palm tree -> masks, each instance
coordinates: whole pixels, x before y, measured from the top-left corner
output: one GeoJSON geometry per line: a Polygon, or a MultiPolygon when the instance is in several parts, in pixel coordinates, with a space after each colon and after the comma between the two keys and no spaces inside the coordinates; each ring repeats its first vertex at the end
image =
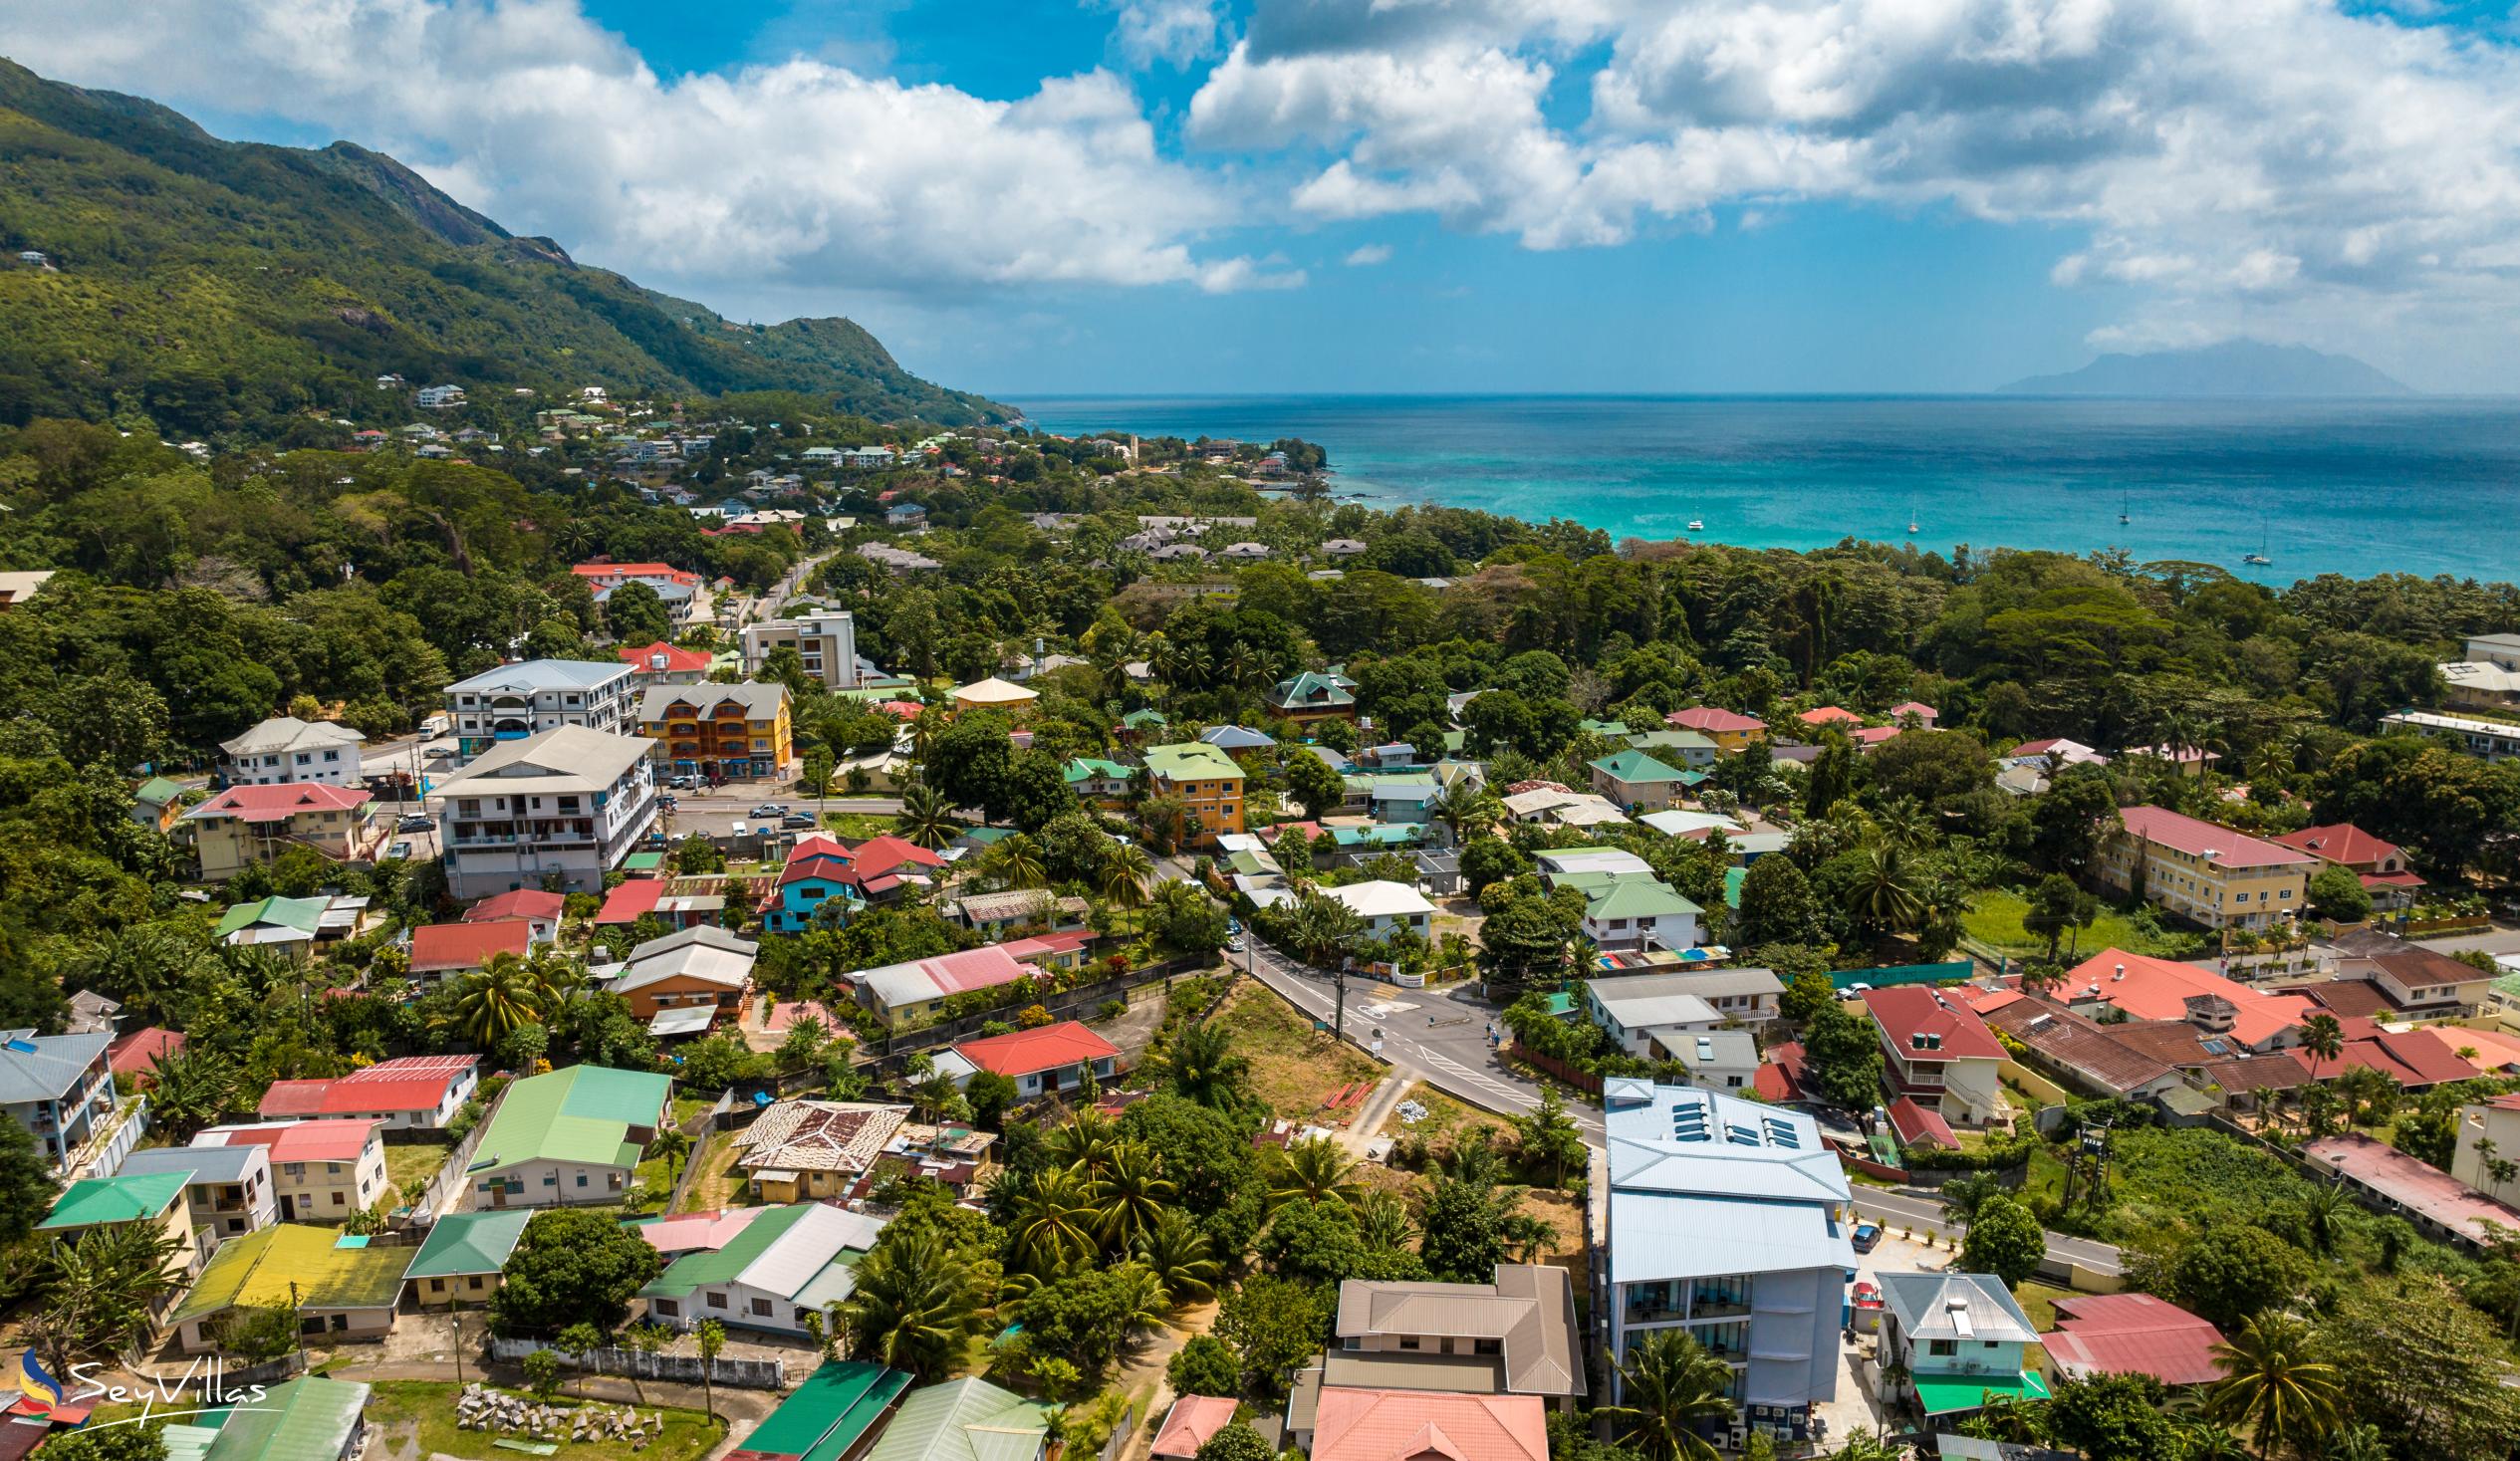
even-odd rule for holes
{"type": "Polygon", "coordinates": [[[1315,891],[1300,896],[1287,921],[1288,936],[1307,963],[1318,967],[1340,956],[1365,930],[1363,919],[1344,903],[1315,891]]]}
{"type": "Polygon", "coordinates": [[[658,1129],[648,1146],[649,1153],[667,1161],[667,1191],[671,1191],[674,1185],[678,1164],[688,1155],[691,1145],[689,1136],[679,1128],[667,1125],[658,1129]]]}
{"type": "Polygon", "coordinates": [[[2230,1339],[2213,1347],[2213,1356],[2226,1376],[2207,1391],[2207,1411],[2214,1418],[2249,1429],[2261,1453],[2270,1456],[2287,1449],[2304,1456],[2338,1424],[2343,1396],[2336,1366],[2311,1358],[2312,1331],[2306,1323],[2285,1314],[2262,1313],[2250,1318],[2230,1339]]]}
{"type": "Polygon", "coordinates": [[[1099,1226],[1111,1252],[1128,1253],[1135,1249],[1140,1239],[1153,1230],[1178,1192],[1175,1184],[1164,1176],[1158,1155],[1143,1142],[1124,1141],[1115,1146],[1106,1169],[1091,1188],[1099,1210],[1099,1226]]]}
{"type": "Polygon", "coordinates": [[[1427,805],[1427,814],[1448,829],[1455,845],[1463,844],[1471,837],[1486,831],[1504,818],[1502,802],[1465,777],[1444,788],[1427,805]]]}
{"type": "Polygon", "coordinates": [[[1932,819],[1913,798],[1902,797],[1886,804],[1875,816],[1876,825],[1885,844],[1903,852],[1915,852],[1929,846],[1933,840],[1934,830],[1932,819]]]}
{"type": "Polygon", "coordinates": [[[1044,1140],[1044,1152],[1050,1166],[1066,1169],[1090,1181],[1098,1180],[1110,1170],[1121,1142],[1115,1125],[1098,1109],[1090,1107],[1078,1111],[1068,1123],[1051,1129],[1044,1140]]]}
{"type": "Polygon", "coordinates": [[[1154,874],[1151,859],[1141,847],[1114,845],[1104,857],[1098,876],[1099,891],[1110,904],[1123,909],[1134,909],[1143,906],[1147,899],[1147,881],[1154,874]]]}
{"type": "Polygon", "coordinates": [[[1133,1339],[1139,1333],[1162,1329],[1170,1302],[1167,1291],[1159,1276],[1146,1265],[1133,1258],[1122,1263],[1113,1272],[1126,1283],[1122,1292],[1126,1306],[1122,1323],[1125,1335],[1133,1339]]]}
{"type": "Polygon", "coordinates": [[[1731,1368],[1678,1329],[1651,1330],[1623,1359],[1619,1367],[1625,1404],[1602,1407],[1603,1412],[1621,1418],[1625,1435],[1652,1461],[1720,1461],[1719,1453],[1700,1431],[1710,1423],[1727,1420],[1734,1414],[1731,1368]]]}
{"type": "Polygon", "coordinates": [[[542,1019],[545,986],[534,970],[516,955],[504,952],[492,955],[481,968],[461,976],[456,983],[450,1022],[479,1049],[493,1049],[511,1030],[542,1019]]]}
{"type": "Polygon", "coordinates": [[[1360,1239],[1369,1252],[1397,1252],[1407,1248],[1413,1235],[1408,1205],[1397,1193],[1376,1187],[1366,1191],[1354,1202],[1360,1239]]]}
{"type": "Polygon", "coordinates": [[[1510,1118],[1518,1148],[1524,1162],[1549,1170],[1552,1187],[1563,1186],[1568,1165],[1585,1160],[1585,1148],[1578,1125],[1565,1112],[1564,1104],[1553,1089],[1544,1088],[1540,1103],[1527,1114],[1510,1118]]]}
{"type": "Polygon", "coordinates": [[[1167,1057],[1171,1086],[1177,1094],[1201,1105],[1220,1110],[1232,1110],[1240,1105],[1249,1070],[1248,1059],[1232,1051],[1230,1035],[1221,1028],[1201,1023],[1184,1025],[1174,1038],[1167,1057]]]}
{"type": "Polygon", "coordinates": [[[2332,1061],[2341,1057],[2344,1040],[2341,1024],[2333,1014],[2321,1013],[2308,1016],[2301,1028],[2301,1045],[2303,1052],[2311,1058],[2308,1063],[2312,1082],[2317,1082],[2320,1060],[2332,1061]]]}
{"type": "Polygon", "coordinates": [[[2314,1186],[2303,1198],[2302,1209],[2304,1227],[2312,1249],[2322,1256],[2332,1254],[2342,1218],[2353,1202],[2340,1182],[2314,1186]]]}
{"type": "Polygon", "coordinates": [[[1037,844],[1025,834],[1017,833],[1000,841],[991,851],[990,859],[994,873],[1013,889],[1040,889],[1047,884],[1047,874],[1037,844]]]}
{"type": "Polygon", "coordinates": [[[1277,1162],[1269,1194],[1272,1207],[1293,1201],[1352,1200],[1362,1189],[1356,1177],[1356,1163],[1331,1137],[1317,1136],[1291,1143],[1277,1162]]]}
{"type": "Polygon", "coordinates": [[[1096,1252],[1094,1233],[1097,1217],[1093,1183],[1079,1173],[1061,1168],[1036,1173],[1018,1198],[1009,1229],[1012,1249],[1023,1266],[1037,1273],[1056,1270],[1096,1252]]]}
{"type": "Polygon", "coordinates": [[[854,1270],[855,1286],[848,1299],[828,1306],[834,1331],[851,1335],[851,1353],[926,1378],[937,1378],[961,1358],[966,1340],[979,1332],[989,1312],[983,1272],[960,1251],[947,1245],[935,1232],[911,1232],[876,1246],[854,1270]]]}
{"type": "Polygon", "coordinates": [[[1920,909],[1920,901],[1912,886],[1904,852],[1895,845],[1873,848],[1867,866],[1852,895],[1849,911],[1863,925],[1884,931],[1894,931],[1912,926],[1920,909]]]}
{"type": "Polygon", "coordinates": [[[1171,1302],[1178,1304],[1200,1301],[1212,1295],[1222,1269],[1212,1256],[1208,1237],[1177,1207],[1165,1207],[1151,1226],[1138,1234],[1134,1251],[1136,1259],[1158,1278],[1171,1302]]]}
{"type": "Polygon", "coordinates": [[[902,808],[896,822],[901,835],[917,846],[931,851],[943,847],[961,833],[962,829],[943,795],[927,784],[914,781],[903,787],[901,795],[902,808]]]}

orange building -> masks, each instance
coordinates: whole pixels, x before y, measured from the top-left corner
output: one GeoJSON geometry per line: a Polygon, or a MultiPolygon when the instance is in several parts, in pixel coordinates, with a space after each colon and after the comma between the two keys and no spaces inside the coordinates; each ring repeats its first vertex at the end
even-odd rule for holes
{"type": "Polygon", "coordinates": [[[1217,836],[1244,832],[1243,770],[1222,749],[1201,741],[1148,748],[1145,764],[1156,794],[1177,798],[1186,809],[1186,836],[1193,845],[1213,847],[1217,836]]]}

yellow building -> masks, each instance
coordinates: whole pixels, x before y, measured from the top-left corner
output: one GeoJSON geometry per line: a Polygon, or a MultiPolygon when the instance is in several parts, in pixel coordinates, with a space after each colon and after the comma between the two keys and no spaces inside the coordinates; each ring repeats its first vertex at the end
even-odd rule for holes
{"type": "Polygon", "coordinates": [[[1145,761],[1155,795],[1177,798],[1185,808],[1185,838],[1195,846],[1213,847],[1217,836],[1244,832],[1243,770],[1221,749],[1202,741],[1148,748],[1145,761]]]}
{"type": "Polygon", "coordinates": [[[203,880],[221,881],[251,864],[268,863],[290,847],[309,847],[333,861],[351,861],[372,855],[380,837],[372,817],[372,796],[368,791],[314,783],[235,786],[182,814],[180,823],[190,830],[203,880]]]}
{"type": "Polygon", "coordinates": [[[2139,893],[2148,902],[2205,926],[2261,929],[2276,926],[2299,914],[2306,904],[2309,873],[2319,862],[2313,855],[2156,807],[2123,808],[2121,829],[2107,839],[2095,870],[2101,882],[2122,892],[2139,893]]]}
{"type": "Polygon", "coordinates": [[[169,1304],[199,1258],[189,1209],[183,1198],[189,1172],[173,1171],[78,1180],[60,1195],[48,1217],[37,1226],[60,1241],[75,1242],[89,1229],[138,1223],[155,1228],[168,1243],[164,1271],[178,1283],[159,1303],[169,1304]]]}
{"type": "Polygon", "coordinates": [[[733,779],[780,779],[790,774],[794,758],[789,694],[783,684],[747,682],[732,684],[653,685],[642,691],[639,709],[640,734],[654,741],[661,774],[691,775],[714,781],[733,779]]]}

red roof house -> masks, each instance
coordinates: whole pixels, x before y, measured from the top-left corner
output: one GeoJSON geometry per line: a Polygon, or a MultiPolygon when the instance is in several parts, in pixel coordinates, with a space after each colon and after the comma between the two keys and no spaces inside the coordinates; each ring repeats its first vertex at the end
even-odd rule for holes
{"type": "Polygon", "coordinates": [[[366,790],[319,783],[282,783],[231,787],[185,813],[184,821],[234,819],[253,824],[283,822],[309,811],[353,811],[374,799],[366,790]]]}
{"type": "Polygon", "coordinates": [[[1865,992],[1863,999],[1877,1027],[1890,1086],[1945,1121],[1985,1122],[1994,1118],[2001,1089],[1997,1071],[2007,1053],[1982,1020],[1960,997],[1923,986],[1901,986],[1865,992]]]}
{"type": "Polygon", "coordinates": [[[492,921],[426,925],[412,930],[408,969],[413,978],[433,978],[479,969],[495,954],[511,953],[521,958],[530,953],[533,929],[528,922],[518,919],[500,919],[492,921]]]}
{"type": "Polygon", "coordinates": [[[631,665],[638,675],[707,673],[715,657],[708,651],[683,649],[664,640],[657,640],[647,645],[617,648],[617,655],[623,661],[631,665]]]}
{"type": "Polygon", "coordinates": [[[2420,1092],[2436,1086],[2474,1078],[2474,1067],[2458,1056],[2452,1043],[2430,1029],[2418,1028],[2400,1034],[2375,1029],[2369,1038],[2346,1041],[2339,1061],[2319,1063],[2320,1078],[2329,1079],[2347,1069],[2362,1066],[2380,1070],[2408,1092],[2420,1092]]]}
{"type": "Polygon", "coordinates": [[[375,1135],[378,1122],[367,1119],[315,1119],[291,1123],[233,1127],[220,1132],[223,1146],[263,1145],[269,1149],[269,1158],[275,1168],[294,1162],[327,1162],[350,1163],[359,1161],[375,1135]]]}
{"type": "Polygon", "coordinates": [[[188,1038],[182,1033],[155,1026],[121,1034],[108,1045],[107,1053],[110,1070],[116,1075],[129,1075],[144,1084],[157,1068],[175,1059],[182,1051],[188,1038]]]}
{"type": "Polygon", "coordinates": [[[314,1117],[359,1117],[384,1121],[389,1127],[440,1128],[477,1087],[478,1055],[443,1055],[398,1058],[378,1063],[340,1078],[277,1081],[264,1093],[257,1113],[267,1119],[314,1117]]]}
{"type": "Polygon", "coordinates": [[[594,922],[602,926],[629,925],[653,912],[669,885],[664,878],[630,877],[616,885],[608,892],[594,922]]]}
{"type": "Polygon", "coordinates": [[[2052,1304],[2059,1321],[2057,1330],[2039,1337],[2043,1346],[2065,1376],[2078,1379],[2109,1373],[2148,1374],[2170,1386],[2204,1384],[2223,1377],[2211,1351],[2224,1338],[2210,1323],[2152,1295],[2134,1293],[2061,1297],[2052,1304]]]}
{"type": "Polygon", "coordinates": [[[2271,839],[2275,844],[2307,853],[2329,863],[2345,866],[2356,872],[2365,887],[2376,892],[2389,892],[2400,903],[2414,890],[2427,884],[2411,870],[2401,848],[2345,823],[2312,827],[2271,839]]]}
{"type": "Polygon", "coordinates": [[[1076,1021],[1067,1021],[1028,1030],[956,1043],[951,1049],[976,1071],[987,1071],[1013,1080],[1021,1094],[1027,1097],[1079,1085],[1078,1071],[1090,1063],[1098,1082],[1113,1079],[1121,1070],[1121,1052],[1110,1042],[1076,1021]]]}
{"type": "Polygon", "coordinates": [[[1151,1445],[1150,1455],[1177,1461],[1188,1461],[1208,1439],[1232,1421],[1237,1409],[1237,1401],[1232,1398],[1184,1394],[1173,1403],[1151,1445]]]}
{"type": "Polygon", "coordinates": [[[1799,714],[1796,718],[1802,723],[1811,727],[1861,725],[1864,717],[1841,707],[1832,705],[1816,708],[1799,714]]]}
{"type": "Polygon", "coordinates": [[[1938,720],[1938,710],[1934,707],[1912,700],[1890,707],[1888,715],[1894,724],[1912,719],[1924,728],[1933,728],[1938,720]]]}
{"type": "Polygon", "coordinates": [[[1794,1101],[1808,1098],[1806,1054],[1800,1042],[1787,1042],[1769,1048],[1764,1062],[1754,1075],[1754,1088],[1762,1098],[1772,1101],[1794,1101]]]}
{"type": "Polygon", "coordinates": [[[1889,1118],[1901,1147],[1925,1145],[1957,1150],[1960,1144],[1948,1123],[1936,1112],[1920,1105],[1910,1096],[1900,1096],[1888,1106],[1889,1118]]]}
{"type": "Polygon", "coordinates": [[[1664,717],[1666,723],[1677,728],[1693,730],[1711,735],[1720,733],[1747,734],[1766,730],[1766,724],[1757,718],[1711,706],[1698,706],[1671,712],[1664,717]]]}
{"type": "Polygon", "coordinates": [[[1492,1394],[1367,1389],[1326,1385],[1320,1392],[1310,1452],[1312,1461],[1544,1461],[1549,1454],[1544,1398],[1535,1394],[1492,1394]]]}
{"type": "Polygon", "coordinates": [[[2211,996],[2230,1003],[2227,1032],[2254,1050],[2271,1049],[2319,1007],[2304,995],[2275,993],[2239,983],[2195,965],[2134,954],[2113,948],[2102,951],[2073,968],[2050,992],[2055,1000],[2074,1009],[2094,1004],[2113,1006],[2136,1020],[2169,1021],[2191,1018],[2190,1002],[2211,996]]]}

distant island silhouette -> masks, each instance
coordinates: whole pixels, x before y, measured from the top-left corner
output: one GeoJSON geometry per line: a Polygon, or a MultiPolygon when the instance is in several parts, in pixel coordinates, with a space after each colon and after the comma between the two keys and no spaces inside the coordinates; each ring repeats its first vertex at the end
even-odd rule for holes
{"type": "Polygon", "coordinates": [[[2073,372],[2029,376],[2000,387],[1995,393],[2021,395],[2110,395],[2155,397],[2360,397],[2412,395],[2412,388],[2360,360],[2297,346],[2280,346],[2245,339],[2203,347],[2139,354],[2107,354],[2073,372]]]}

